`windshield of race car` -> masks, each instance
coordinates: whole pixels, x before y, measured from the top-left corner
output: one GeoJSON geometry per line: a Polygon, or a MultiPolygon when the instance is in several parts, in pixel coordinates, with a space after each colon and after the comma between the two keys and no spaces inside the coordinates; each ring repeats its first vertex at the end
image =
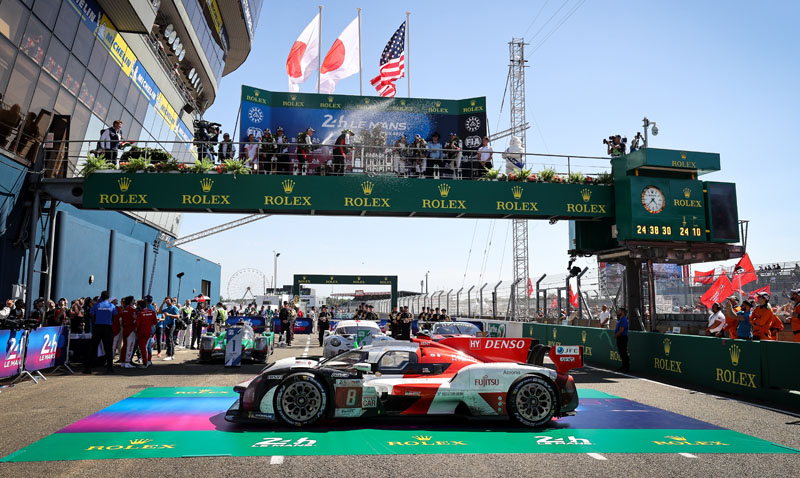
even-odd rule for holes
{"type": "Polygon", "coordinates": [[[368,352],[356,350],[352,350],[322,361],[320,365],[324,364],[325,367],[342,369],[346,369],[350,368],[357,363],[366,362],[368,361],[368,352]]]}
{"type": "Polygon", "coordinates": [[[442,324],[435,327],[434,333],[444,335],[465,335],[476,336],[480,329],[475,325],[466,323],[460,324],[442,324]]]}
{"type": "Polygon", "coordinates": [[[345,326],[343,327],[337,327],[335,331],[335,335],[352,335],[357,334],[357,331],[368,331],[370,335],[381,332],[377,327],[351,326],[345,326]]]}

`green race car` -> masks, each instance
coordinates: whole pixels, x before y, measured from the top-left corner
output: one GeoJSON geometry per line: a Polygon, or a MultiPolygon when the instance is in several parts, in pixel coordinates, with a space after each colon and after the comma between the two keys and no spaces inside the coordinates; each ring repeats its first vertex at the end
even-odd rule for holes
{"type": "MultiPolygon", "coordinates": [[[[264,332],[257,335],[249,324],[239,324],[232,327],[240,327],[244,329],[242,340],[242,344],[243,352],[242,359],[262,363],[266,363],[267,359],[274,351],[274,333],[270,332],[264,332]]],[[[226,334],[224,330],[217,332],[209,332],[201,338],[199,350],[199,358],[200,362],[210,362],[214,360],[225,358],[226,334]]]]}

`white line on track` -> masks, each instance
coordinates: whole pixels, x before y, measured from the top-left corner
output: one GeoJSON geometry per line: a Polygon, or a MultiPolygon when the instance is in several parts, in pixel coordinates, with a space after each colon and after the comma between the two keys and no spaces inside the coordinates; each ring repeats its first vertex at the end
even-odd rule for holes
{"type": "Polygon", "coordinates": [[[702,392],[661,382],[639,377],[608,369],[586,365],[583,367],[623,376],[628,378],[632,378],[667,387],[685,391],[693,393],[706,395],[721,398],[743,404],[748,405],[782,414],[791,416],[796,418],[800,418],[800,414],[778,409],[763,405],[740,400],[734,398],[702,392]]]}
{"type": "Polygon", "coordinates": [[[309,350],[310,346],[311,336],[309,335],[307,336],[306,345],[303,352],[302,357],[307,357],[308,355],[309,350]]]}
{"type": "Polygon", "coordinates": [[[598,453],[587,453],[588,455],[589,456],[597,460],[606,461],[607,461],[607,458],[604,456],[598,453]]]}
{"type": "Polygon", "coordinates": [[[284,460],[284,456],[272,456],[270,460],[270,464],[273,465],[278,465],[283,464],[284,460]]]}
{"type": "Polygon", "coordinates": [[[679,453],[679,455],[684,457],[687,458],[697,458],[697,456],[689,453],[679,453]]]}

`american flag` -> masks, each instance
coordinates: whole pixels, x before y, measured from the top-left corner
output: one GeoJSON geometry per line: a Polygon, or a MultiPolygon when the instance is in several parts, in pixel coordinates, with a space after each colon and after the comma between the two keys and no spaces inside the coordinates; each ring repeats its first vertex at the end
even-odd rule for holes
{"type": "Polygon", "coordinates": [[[406,23],[404,23],[399,27],[386,45],[381,56],[380,63],[380,75],[372,79],[370,82],[382,97],[394,97],[396,93],[396,88],[394,82],[398,79],[404,77],[404,52],[406,23]]]}

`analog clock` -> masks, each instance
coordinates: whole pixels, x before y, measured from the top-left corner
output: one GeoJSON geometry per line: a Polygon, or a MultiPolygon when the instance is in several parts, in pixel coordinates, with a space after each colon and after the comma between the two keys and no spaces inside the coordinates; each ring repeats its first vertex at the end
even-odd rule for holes
{"type": "Polygon", "coordinates": [[[658,188],[654,186],[649,186],[644,188],[641,195],[642,204],[645,210],[652,214],[658,214],[664,209],[665,203],[665,197],[662,191],[658,188]]]}

